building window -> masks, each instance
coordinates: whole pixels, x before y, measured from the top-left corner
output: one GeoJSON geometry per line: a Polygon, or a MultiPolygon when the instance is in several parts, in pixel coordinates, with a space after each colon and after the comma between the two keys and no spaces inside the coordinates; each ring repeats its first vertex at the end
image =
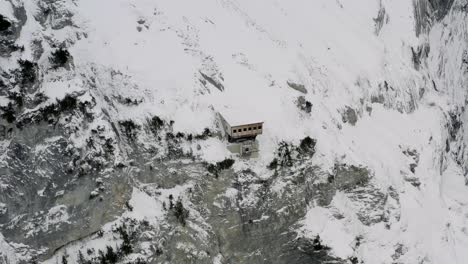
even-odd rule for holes
{"type": "Polygon", "coordinates": [[[261,124],[259,127],[258,125],[258,129],[262,129],[262,128],[261,124]]]}
{"type": "Polygon", "coordinates": [[[243,131],[247,131],[247,129],[245,128],[243,128],[243,131]]]}
{"type": "Polygon", "coordinates": [[[248,129],[249,131],[253,129],[251,128],[250,126],[248,129]]]}
{"type": "Polygon", "coordinates": [[[233,133],[236,133],[238,131],[235,129],[234,128],[233,133]]]}

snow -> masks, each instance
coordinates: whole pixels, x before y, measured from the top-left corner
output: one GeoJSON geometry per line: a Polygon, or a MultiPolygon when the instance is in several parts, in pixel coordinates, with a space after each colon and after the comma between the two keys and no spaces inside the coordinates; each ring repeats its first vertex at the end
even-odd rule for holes
{"type": "Polygon", "coordinates": [[[262,123],[261,118],[257,117],[256,116],[256,109],[261,107],[261,102],[257,102],[257,106],[254,108],[246,108],[238,109],[240,108],[232,109],[224,109],[220,111],[220,113],[225,119],[231,127],[250,124],[258,123],[262,123]]]}
{"type": "Polygon", "coordinates": [[[73,92],[82,91],[83,83],[81,80],[77,80],[73,79],[73,80],[66,81],[68,80],[51,80],[50,82],[46,82],[45,85],[44,93],[50,101],[54,103],[57,101],[55,100],[60,100],[64,98],[67,94],[72,94],[73,92]]]}
{"type": "MultiPolygon", "coordinates": [[[[406,252],[399,261],[406,263],[418,263],[424,259],[431,263],[463,263],[468,257],[464,249],[468,246],[467,193],[462,167],[446,152],[447,120],[446,111],[463,104],[466,97],[465,80],[460,68],[466,43],[466,21],[451,15],[441,24],[436,23],[427,38],[431,45],[427,72],[415,71],[410,50],[427,40],[415,36],[414,25],[413,1],[292,0],[288,1],[209,0],[203,1],[159,0],[82,0],[70,5],[78,28],[50,31],[54,42],[70,44],[76,75],[59,78],[59,74],[45,74],[42,90],[52,103],[73,92],[87,91],[81,100],[96,101],[102,111],[97,117],[113,120],[131,119],[141,122],[155,115],[167,120],[174,120],[173,132],[200,133],[206,128],[214,128],[218,111],[233,125],[264,122],[263,135],[259,136],[260,150],[258,159],[235,161],[234,170],[252,169],[263,178],[272,177],[265,167],[272,159],[279,142],[288,141],[296,143],[307,135],[317,139],[317,152],[312,162],[325,171],[330,171],[336,162],[364,166],[372,172],[371,184],[385,193],[391,186],[398,193],[401,218],[388,229],[382,224],[364,226],[356,216],[357,207],[345,193],[337,192],[329,209],[311,205],[302,224],[302,235],[313,238],[318,234],[335,255],[344,258],[357,254],[366,263],[392,263],[395,246],[404,245],[406,252]],[[409,159],[402,151],[415,149],[421,158],[414,174],[409,170],[409,159]],[[346,107],[354,108],[359,118],[356,124],[343,123],[341,114],[346,107]],[[380,8],[384,8],[388,20],[377,35],[374,20],[380,8]],[[300,95],[313,104],[312,114],[302,113],[295,104],[300,95]],[[106,102],[119,97],[141,100],[141,104],[131,107],[106,102]],[[200,71],[223,85],[223,92],[208,83],[202,85],[200,71]],[[287,87],[288,80],[305,86],[306,94],[287,87]],[[371,103],[371,97],[381,93],[385,95],[385,103],[371,103]],[[417,188],[405,180],[409,174],[422,184],[417,188]],[[353,244],[358,235],[364,238],[356,253],[353,244]],[[381,92],[378,87],[385,82],[392,87],[387,91],[381,92]],[[333,215],[336,211],[345,216],[340,220],[333,215]],[[440,91],[432,91],[432,81],[439,87],[440,91]],[[421,88],[427,89],[423,97],[419,93],[421,88]],[[101,10],[109,10],[104,17],[101,10]]],[[[171,195],[178,198],[189,186],[185,185],[163,190],[157,198],[135,187],[129,204],[135,209],[121,216],[147,221],[156,225],[165,219],[161,203],[171,195]]],[[[231,157],[223,140],[211,138],[183,147],[202,160],[212,163],[231,157]]],[[[30,42],[46,30],[29,18],[17,43],[26,47],[23,58],[32,57],[30,42]]],[[[67,221],[66,207],[60,204],[49,211],[45,227],[67,221]]],[[[107,234],[101,239],[90,238],[82,242],[100,248],[114,239],[107,234]]],[[[83,146],[92,126],[71,138],[77,146],[83,146]]],[[[35,1],[24,1],[28,18],[34,17],[38,11],[35,1]]],[[[3,16],[14,17],[10,2],[3,1],[0,5],[3,16]]],[[[13,252],[0,234],[0,249],[14,260],[13,252]]],[[[0,61],[3,68],[9,68],[16,63],[3,57],[0,61]]],[[[277,181],[272,190],[280,195],[285,184],[277,181]]],[[[52,48],[45,44],[45,52],[40,59],[44,64],[52,48]]],[[[223,195],[232,199],[237,191],[228,188],[223,195]]],[[[10,101],[0,95],[0,106],[4,106],[10,101]]],[[[76,244],[66,249],[76,252],[82,245],[76,244]]],[[[37,145],[35,151],[39,152],[47,150],[45,145],[37,145]]],[[[246,197],[246,201],[252,202],[257,197],[246,197]]],[[[214,261],[223,262],[221,255],[214,261]]]]}
{"type": "Polygon", "coordinates": [[[329,210],[319,207],[314,207],[309,210],[303,222],[303,230],[307,236],[314,237],[318,234],[323,242],[322,243],[327,246],[332,245],[333,254],[342,258],[347,258],[353,254],[352,243],[355,239],[354,230],[347,230],[346,226],[343,222],[348,220],[335,220],[331,221],[331,216],[329,210]]]}
{"type": "Polygon", "coordinates": [[[0,107],[3,107],[7,106],[10,101],[7,97],[3,96],[0,96],[0,107]]]}
{"type": "MultiPolygon", "coordinates": [[[[231,2],[223,4],[209,1],[181,10],[178,2],[161,1],[157,3],[142,0],[132,7],[128,1],[107,1],[97,4],[93,1],[84,1],[78,6],[88,18],[87,24],[92,30],[90,37],[77,43],[72,53],[78,56],[77,65],[92,60],[99,64],[110,65],[129,74],[141,90],[150,95],[141,106],[142,111],[156,113],[181,122],[176,122],[177,130],[198,131],[210,126],[216,116],[210,107],[222,112],[226,109],[243,109],[237,118],[251,118],[254,114],[268,125],[267,137],[292,139],[300,136],[313,125],[298,127],[303,122],[298,118],[296,107],[291,102],[294,98],[285,82],[290,79],[302,79],[307,88],[313,93],[319,92],[321,80],[313,79],[308,76],[318,74],[313,68],[338,67],[330,70],[340,88],[344,83],[340,76],[351,72],[362,73],[354,64],[346,66],[347,70],[340,69],[356,59],[353,54],[368,54],[366,60],[360,57],[360,61],[376,61],[372,63],[359,64],[374,76],[379,64],[377,54],[382,50],[371,30],[367,32],[360,28],[364,21],[345,21],[352,28],[347,35],[336,39],[333,28],[340,29],[344,25],[332,18],[347,14],[344,10],[336,9],[336,3],[321,1],[313,4],[297,1],[291,5],[281,5],[277,2],[269,12],[265,12],[260,8],[264,3],[252,5],[241,2],[237,5],[231,2]],[[222,94],[214,88],[209,94],[200,94],[198,78],[194,80],[199,65],[215,72],[223,72],[225,90],[222,94]],[[96,5],[105,5],[113,8],[112,16],[104,18],[88,10],[99,10],[96,5]],[[149,27],[140,32],[136,30],[136,20],[144,18],[149,27]],[[365,47],[354,29],[365,36],[374,46],[365,47]],[[322,56],[330,43],[340,43],[340,47],[332,48],[333,52],[322,56]],[[181,53],[182,49],[192,49],[204,55],[200,58],[187,52],[181,53]],[[314,24],[329,24],[331,28],[324,30],[314,24]],[[238,22],[245,19],[252,22],[244,26],[238,22]],[[282,126],[287,126],[299,132],[285,131],[282,126]],[[312,31],[307,35],[301,34],[306,28],[312,31]],[[208,19],[215,24],[207,23],[201,17],[208,19]],[[128,50],[132,50],[132,56],[126,56],[128,50]],[[294,14],[294,19],[284,13],[294,14]],[[186,40],[181,47],[181,39],[186,40]],[[159,63],[174,61],[179,63],[159,63]],[[189,30],[194,26],[198,30],[189,30]],[[193,97],[197,100],[186,100],[193,97]],[[207,61],[206,57],[214,58],[207,61]]],[[[346,76],[346,82],[354,82],[354,75],[350,79],[346,76]]],[[[366,14],[371,22],[371,9],[366,14]]],[[[135,112],[135,117],[141,116],[140,112],[135,112]]]]}
{"type": "Polygon", "coordinates": [[[226,151],[227,146],[227,142],[223,142],[218,139],[211,138],[209,139],[204,141],[196,144],[200,146],[200,148],[196,147],[192,147],[193,153],[194,155],[199,157],[203,160],[208,162],[213,163],[221,161],[230,156],[226,151]]]}
{"type": "MultiPolygon", "coordinates": [[[[438,105],[443,105],[445,99],[428,94],[411,113],[390,109],[405,106],[417,96],[418,89],[424,85],[423,77],[413,69],[410,48],[420,43],[415,34],[412,2],[351,1],[299,0],[285,2],[273,1],[206,1],[202,2],[170,1],[96,1],[84,0],[77,6],[90,33],[88,38],[78,41],[73,48],[78,68],[85,67],[90,61],[98,65],[108,65],[128,75],[128,90],[101,89],[103,94],[123,93],[144,95],[144,102],[133,110],[121,109],[113,113],[120,118],[141,118],[151,113],[175,121],[174,130],[192,133],[213,126],[218,110],[232,125],[265,121],[264,134],[258,138],[260,145],[260,156],[255,162],[236,162],[234,169],[253,167],[257,171],[270,161],[278,143],[283,140],[297,142],[308,134],[318,141],[315,160],[322,168],[332,168],[335,162],[363,165],[373,173],[372,183],[383,190],[393,186],[401,196],[401,227],[386,231],[383,226],[365,227],[359,223],[346,196],[338,193],[332,204],[348,216],[343,220],[333,220],[329,210],[316,207],[310,209],[303,223],[309,235],[319,234],[336,255],[345,258],[353,254],[352,243],[357,235],[363,235],[367,241],[361,249],[363,261],[371,263],[379,262],[380,255],[372,252],[385,252],[381,259],[388,263],[398,237],[406,239],[402,243],[413,246],[407,254],[408,263],[414,262],[421,253],[436,252],[428,231],[432,228],[443,230],[443,221],[438,216],[445,207],[436,194],[441,177],[438,173],[440,166],[439,156],[445,145],[444,116],[438,105]],[[408,158],[402,152],[406,149],[415,149],[422,157],[415,174],[424,184],[419,192],[403,179],[409,173],[408,158]],[[361,102],[378,92],[375,87],[386,81],[395,89],[393,99],[385,105],[361,102]],[[358,121],[356,125],[341,124],[341,112],[348,105],[358,112],[358,121]],[[389,19],[377,36],[373,20],[382,4],[389,19]],[[313,104],[313,114],[308,116],[301,114],[294,103],[300,95],[313,104]],[[223,93],[210,85],[200,85],[200,71],[219,81],[224,87],[223,93]],[[304,85],[308,93],[302,94],[287,86],[289,79],[304,85]],[[100,16],[102,6],[112,11],[107,17],[100,16]],[[138,20],[145,20],[141,32],[136,29],[138,20]],[[421,225],[421,218],[427,219],[427,225],[421,225]],[[371,114],[365,111],[366,106],[372,108],[371,114]],[[382,245],[378,251],[375,245],[382,245]]],[[[206,161],[215,162],[229,156],[222,141],[212,139],[200,144],[200,149],[194,148],[194,153],[206,161]]],[[[280,194],[282,188],[280,184],[273,189],[280,194]]],[[[436,260],[434,253],[430,258],[436,260]]]]}
{"type": "Polygon", "coordinates": [[[8,263],[8,260],[11,263],[16,263],[18,260],[17,256],[13,247],[5,241],[4,237],[0,232],[0,261],[7,263],[8,263]]]}
{"type": "Polygon", "coordinates": [[[14,11],[10,2],[6,1],[2,1],[1,3],[0,1],[0,10],[2,10],[2,15],[11,21],[15,21],[16,20],[13,13],[14,11]]]}
{"type": "MultiPolygon", "coordinates": [[[[424,256],[436,263],[444,263],[463,259],[467,257],[461,248],[468,242],[468,237],[463,232],[466,222],[461,215],[465,214],[462,205],[467,201],[464,177],[452,160],[448,161],[447,169],[440,176],[440,153],[445,147],[443,131],[439,124],[443,123],[443,118],[435,108],[422,108],[411,114],[404,114],[375,107],[371,116],[363,118],[355,127],[347,127],[343,129],[346,133],[338,139],[338,145],[330,145],[334,149],[340,145],[348,148],[346,157],[342,161],[357,164],[366,164],[375,174],[373,181],[384,189],[393,186],[399,190],[401,207],[401,221],[388,230],[378,225],[370,227],[363,226],[354,216],[357,209],[347,202],[345,196],[337,194],[333,201],[333,206],[342,214],[349,214],[342,220],[337,220],[324,208],[314,207],[309,210],[304,223],[305,230],[315,235],[319,234],[326,244],[331,246],[337,256],[350,256],[353,237],[349,237],[350,234],[364,236],[365,240],[360,248],[361,258],[370,263],[393,263],[391,258],[385,259],[383,253],[388,251],[388,257],[393,253],[392,249],[399,243],[408,247],[403,263],[410,263],[424,256]],[[407,167],[407,162],[401,154],[403,147],[415,149],[421,154],[415,177],[424,183],[419,190],[403,180],[401,169],[407,167]],[[377,244],[380,255],[374,255],[377,244]],[[455,207],[459,210],[459,214],[452,213],[455,207]]],[[[324,147],[319,146],[323,151],[324,147]]]]}
{"type": "Polygon", "coordinates": [[[50,226],[48,225],[53,225],[61,223],[68,223],[69,216],[67,212],[67,207],[63,205],[58,205],[49,209],[49,211],[46,217],[46,220],[45,225],[50,226]]]}
{"type": "Polygon", "coordinates": [[[421,108],[417,111],[410,114],[400,113],[394,110],[386,110],[380,105],[375,104],[371,115],[364,115],[360,121],[354,126],[345,126],[342,133],[337,137],[325,142],[318,141],[319,149],[330,152],[338,150],[346,156],[340,160],[345,163],[354,164],[360,164],[369,168],[374,172],[377,182],[384,188],[390,186],[399,187],[402,183],[402,178],[400,174],[401,169],[407,167],[407,161],[402,152],[405,148],[415,149],[420,152],[423,151],[428,144],[432,145],[440,149],[444,144],[441,132],[433,129],[439,127],[443,121],[443,117],[440,112],[433,108],[421,108]]]}
{"type": "Polygon", "coordinates": [[[164,216],[162,204],[154,199],[144,192],[143,192],[135,188],[134,187],[132,196],[129,202],[133,209],[131,212],[127,212],[127,216],[131,217],[138,220],[146,220],[154,224],[164,216]]]}

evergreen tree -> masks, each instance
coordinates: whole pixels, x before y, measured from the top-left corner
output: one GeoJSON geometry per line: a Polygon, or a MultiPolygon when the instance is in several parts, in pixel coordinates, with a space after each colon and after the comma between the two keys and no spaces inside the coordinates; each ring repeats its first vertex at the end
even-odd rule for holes
{"type": "Polygon", "coordinates": [[[81,250],[78,251],[77,260],[78,264],[87,264],[87,262],[82,252],[81,251],[81,250]]]}
{"type": "Polygon", "coordinates": [[[174,214],[175,216],[184,227],[186,224],[186,219],[187,219],[189,215],[189,211],[186,209],[184,207],[181,200],[179,199],[176,203],[175,207],[174,208],[174,214]]]}

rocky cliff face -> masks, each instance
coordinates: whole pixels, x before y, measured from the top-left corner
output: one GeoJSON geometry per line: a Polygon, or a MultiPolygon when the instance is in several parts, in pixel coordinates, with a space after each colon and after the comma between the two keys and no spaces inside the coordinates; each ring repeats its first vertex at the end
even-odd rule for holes
{"type": "Polygon", "coordinates": [[[354,1],[206,1],[202,2],[129,0],[31,1],[11,0],[0,2],[0,263],[384,263],[461,263],[466,259],[468,198],[465,123],[468,54],[466,25],[467,1],[408,1],[404,4],[378,0],[354,1]],[[216,119],[216,112],[230,107],[247,116],[253,111],[265,120],[264,134],[259,137],[260,151],[256,159],[230,155],[216,119]]]}

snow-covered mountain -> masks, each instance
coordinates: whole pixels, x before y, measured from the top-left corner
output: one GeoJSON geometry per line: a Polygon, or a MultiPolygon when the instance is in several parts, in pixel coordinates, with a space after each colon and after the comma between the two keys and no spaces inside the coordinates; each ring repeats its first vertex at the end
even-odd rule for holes
{"type": "Polygon", "coordinates": [[[333,0],[201,0],[1,0],[0,11],[0,263],[366,263],[413,264],[466,263],[468,259],[468,239],[467,134],[465,130],[468,76],[468,2],[464,0],[333,0]],[[258,137],[260,149],[257,158],[245,158],[229,153],[216,113],[233,110],[243,116],[257,115],[265,122],[263,134],[258,137]]]}

